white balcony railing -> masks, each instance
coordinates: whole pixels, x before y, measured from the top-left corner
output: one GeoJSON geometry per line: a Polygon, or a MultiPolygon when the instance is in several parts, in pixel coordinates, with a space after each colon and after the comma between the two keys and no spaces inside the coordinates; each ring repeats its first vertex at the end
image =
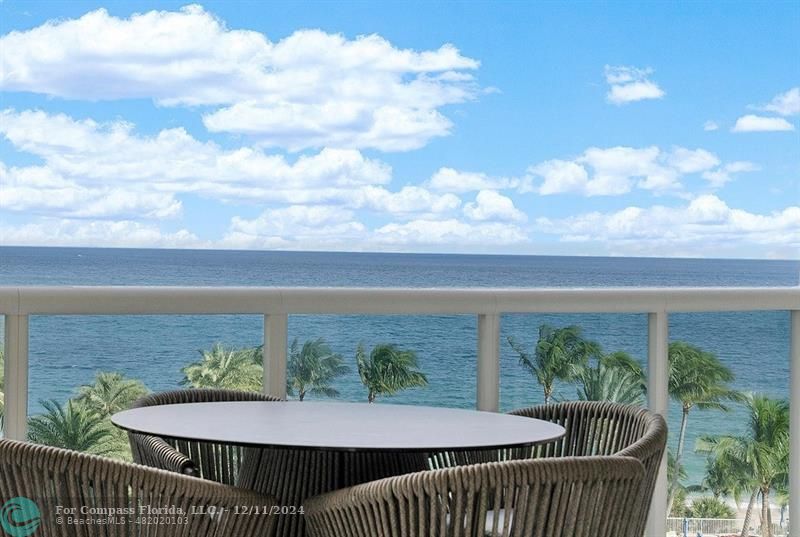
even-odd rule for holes
{"type": "MultiPolygon", "coordinates": [[[[0,314],[5,315],[5,436],[23,440],[26,436],[28,393],[28,321],[30,315],[67,314],[97,315],[182,314],[264,314],[264,384],[266,393],[285,397],[288,314],[477,314],[477,408],[486,411],[499,410],[500,316],[505,313],[648,313],[648,405],[654,410],[666,415],[668,407],[668,313],[676,312],[791,310],[790,382],[791,424],[790,491],[789,520],[800,520],[800,288],[648,288],[448,289],[195,287],[0,287],[0,314]]],[[[665,460],[656,490],[648,528],[648,537],[663,537],[666,533],[666,464],[665,460]]]]}

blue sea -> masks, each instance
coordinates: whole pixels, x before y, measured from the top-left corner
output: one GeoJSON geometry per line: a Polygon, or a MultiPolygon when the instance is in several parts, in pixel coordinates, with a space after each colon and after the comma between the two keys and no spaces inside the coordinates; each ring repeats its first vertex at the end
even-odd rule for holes
{"type": "MultiPolygon", "coordinates": [[[[724,260],[577,257],[228,251],[0,247],[0,285],[136,285],[458,287],[734,286],[797,286],[800,261],[724,260]]],[[[183,367],[215,342],[241,347],[261,344],[263,317],[219,315],[213,316],[33,316],[30,325],[30,412],[38,412],[42,399],[66,400],[80,384],[90,383],[97,371],[119,371],[143,381],[153,391],[177,387],[183,367]]],[[[394,343],[416,351],[430,386],[380,400],[401,403],[471,408],[475,405],[476,353],[476,317],[471,315],[421,316],[296,316],[289,317],[289,340],[322,337],[349,361],[352,369],[338,384],[343,399],[359,401],[367,398],[355,372],[354,353],[357,344],[394,343]]],[[[688,341],[716,354],[736,373],[736,389],[763,392],[778,397],[788,397],[789,316],[787,312],[676,313],[670,316],[670,339],[688,341]]],[[[647,343],[647,318],[642,314],[524,315],[502,316],[501,407],[505,410],[541,403],[541,388],[518,364],[518,358],[505,341],[511,335],[533,347],[539,324],[582,325],[586,336],[600,342],[607,351],[624,350],[645,362],[647,343]]],[[[686,447],[691,450],[698,435],[732,433],[745,428],[745,414],[736,407],[730,413],[691,411],[686,447]]],[[[705,459],[690,453],[687,462],[690,483],[701,479],[705,459]]],[[[575,386],[562,383],[556,393],[562,399],[575,398],[575,386]]],[[[669,419],[672,431],[677,431],[679,408],[673,405],[669,419]]]]}

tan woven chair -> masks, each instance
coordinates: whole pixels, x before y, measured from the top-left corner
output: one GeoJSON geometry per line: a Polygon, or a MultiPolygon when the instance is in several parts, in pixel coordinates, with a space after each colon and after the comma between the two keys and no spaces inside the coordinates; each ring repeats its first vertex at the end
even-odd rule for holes
{"type": "Polygon", "coordinates": [[[604,455],[635,457],[646,468],[639,501],[629,509],[629,515],[636,520],[637,535],[643,535],[657,477],[667,440],[667,426],[662,416],[640,407],[607,402],[577,401],[539,406],[512,411],[511,414],[553,422],[561,425],[567,430],[563,438],[529,448],[500,451],[459,452],[439,453],[431,457],[430,464],[434,467],[444,467],[490,461],[534,458],[577,457],[604,455]]]}
{"type": "Polygon", "coordinates": [[[636,503],[644,476],[643,464],[631,457],[581,457],[499,462],[420,472],[373,482],[319,496],[306,503],[306,521],[311,537],[637,537],[636,524],[629,515],[630,506],[636,503]]]}
{"type": "MultiPolygon", "coordinates": [[[[158,437],[129,431],[128,435],[134,461],[144,465],[194,476],[228,485],[236,485],[245,449],[241,447],[228,444],[158,437]]],[[[279,401],[274,397],[258,393],[220,389],[183,389],[148,395],[136,401],[133,408],[173,404],[240,401],[279,401]]]]}
{"type": "Polygon", "coordinates": [[[16,534],[49,537],[128,537],[138,535],[151,537],[194,536],[221,537],[267,537],[272,535],[275,519],[268,511],[277,503],[270,497],[199,479],[165,471],[58,448],[8,440],[0,440],[0,497],[6,502],[2,509],[3,523],[21,531],[16,534]]]}

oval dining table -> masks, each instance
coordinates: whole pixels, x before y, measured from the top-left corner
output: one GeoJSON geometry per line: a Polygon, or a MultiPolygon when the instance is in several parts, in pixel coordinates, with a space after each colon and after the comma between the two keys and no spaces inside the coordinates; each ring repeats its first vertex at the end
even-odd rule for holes
{"type": "Polygon", "coordinates": [[[440,453],[482,452],[498,449],[523,448],[557,439],[564,435],[564,429],[556,424],[530,418],[490,412],[446,408],[386,404],[307,402],[215,402],[165,405],[136,408],[117,413],[112,418],[113,424],[128,431],[173,439],[230,444],[245,447],[237,485],[276,497],[283,509],[278,517],[278,536],[301,537],[305,534],[302,506],[305,499],[330,491],[374,480],[428,469],[428,456],[440,453]]]}

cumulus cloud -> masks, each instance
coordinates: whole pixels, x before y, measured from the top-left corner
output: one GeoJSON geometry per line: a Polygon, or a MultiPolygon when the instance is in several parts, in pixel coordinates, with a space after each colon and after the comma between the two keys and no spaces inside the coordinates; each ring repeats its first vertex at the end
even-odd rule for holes
{"type": "Polygon", "coordinates": [[[732,129],[732,132],[767,132],[790,131],[794,131],[794,126],[785,119],[777,117],[768,117],[751,114],[747,114],[737,119],[736,123],[732,129]]]}
{"type": "Polygon", "coordinates": [[[0,161],[0,207],[10,211],[61,217],[98,218],[112,217],[121,218],[147,218],[158,219],[173,218],[180,215],[183,205],[170,193],[148,192],[139,187],[123,188],[100,185],[93,187],[84,186],[75,181],[67,179],[45,166],[9,167],[0,161]]]}
{"type": "Polygon", "coordinates": [[[467,204],[464,208],[464,214],[472,220],[479,221],[501,221],[524,222],[528,219],[525,214],[515,207],[512,199],[492,190],[481,190],[477,195],[475,201],[467,204]]]}
{"type": "Polygon", "coordinates": [[[715,131],[719,129],[719,126],[715,121],[709,120],[704,123],[703,128],[704,131],[715,131]]]}
{"type": "Polygon", "coordinates": [[[720,164],[719,158],[708,150],[677,147],[667,152],[655,146],[640,148],[619,146],[608,148],[591,147],[574,159],[568,160],[555,159],[542,162],[529,168],[529,173],[543,180],[535,189],[541,196],[563,193],[575,193],[587,196],[618,195],[630,192],[634,187],[661,192],[666,191],[676,191],[681,188],[680,179],[683,175],[699,173],[714,168],[720,164]]]}
{"type": "Polygon", "coordinates": [[[521,228],[513,224],[495,222],[491,223],[470,223],[455,219],[445,220],[415,220],[405,223],[391,223],[376,229],[372,241],[385,247],[415,245],[431,245],[444,246],[450,249],[466,246],[477,246],[482,247],[523,243],[527,241],[527,235],[521,228]]]}
{"type": "Polygon", "coordinates": [[[760,169],[757,165],[748,161],[734,161],[714,170],[710,170],[703,172],[702,177],[708,181],[712,187],[720,187],[732,180],[734,174],[745,172],[752,172],[760,169]]]}
{"type": "Polygon", "coordinates": [[[631,206],[619,211],[607,213],[593,212],[562,219],[539,218],[535,225],[541,232],[556,235],[563,241],[576,242],[603,242],[620,252],[635,253],[655,253],[677,255],[688,253],[695,255],[708,255],[709,251],[722,251],[728,245],[768,246],[797,252],[800,247],[800,206],[792,206],[767,214],[758,214],[731,207],[715,195],[708,194],[693,199],[686,206],[672,207],[658,205],[647,208],[631,206]]]}
{"type": "Polygon", "coordinates": [[[0,164],[0,202],[12,211],[46,211],[50,216],[123,217],[165,218],[180,215],[181,203],[175,195],[191,194],[238,203],[335,204],[395,215],[420,216],[456,211],[462,202],[456,195],[434,193],[423,187],[408,185],[395,193],[387,189],[392,177],[391,167],[380,161],[364,157],[359,151],[325,148],[316,154],[300,156],[292,162],[282,155],[269,154],[258,148],[248,147],[225,149],[216,144],[197,140],[181,128],[165,129],[152,136],[137,135],[132,124],[120,121],[105,124],[37,111],[7,111],[0,112],[0,132],[16,149],[41,157],[45,165],[9,168],[0,164]]]}
{"type": "Polygon", "coordinates": [[[493,177],[481,172],[460,171],[449,167],[442,167],[433,174],[428,183],[429,188],[437,191],[457,193],[462,193],[485,190],[516,189],[521,192],[530,191],[530,177],[515,178],[493,177]]]}
{"type": "Polygon", "coordinates": [[[644,69],[628,66],[615,66],[605,65],[605,78],[610,87],[606,97],[609,102],[616,105],[621,105],[632,102],[650,99],[660,99],[666,94],[659,86],[649,78],[653,71],[649,68],[644,69]]]}
{"type": "MultiPolygon", "coordinates": [[[[366,158],[357,150],[325,149],[316,154],[301,156],[292,162],[282,155],[267,154],[259,148],[247,147],[224,149],[215,143],[198,141],[182,128],[166,129],[152,136],[137,136],[132,125],[126,122],[98,123],[91,120],[76,120],[63,114],[52,115],[39,111],[6,111],[0,113],[0,133],[17,149],[40,157],[45,162],[43,166],[4,168],[2,179],[5,195],[14,200],[11,209],[30,209],[55,203],[62,205],[65,211],[83,211],[91,200],[128,200],[130,209],[163,217],[181,210],[173,195],[190,193],[223,200],[246,202],[323,203],[327,201],[348,202],[360,188],[388,184],[391,180],[391,168],[383,162],[366,158]],[[55,188],[65,193],[60,200],[48,200],[48,192],[55,188]]],[[[108,214],[121,215],[108,207],[108,214]]]]}
{"type": "Polygon", "coordinates": [[[369,209],[373,211],[398,217],[414,217],[418,218],[427,215],[431,216],[451,213],[459,208],[462,200],[453,194],[435,194],[423,187],[406,185],[396,192],[392,192],[382,187],[366,187],[355,192],[351,204],[356,207],[369,209]]]}
{"type": "Polygon", "coordinates": [[[117,221],[44,218],[38,221],[15,226],[0,224],[0,243],[4,245],[45,246],[139,247],[176,248],[202,248],[209,247],[209,243],[200,240],[196,235],[185,229],[181,229],[175,232],[165,232],[155,225],[128,220],[117,221]]]}
{"type": "Polygon", "coordinates": [[[700,172],[718,166],[720,162],[719,158],[712,153],[704,149],[698,149],[692,150],[677,146],[667,158],[668,164],[683,174],[688,174],[700,172]]]}
{"type": "Polygon", "coordinates": [[[795,87],[783,93],[776,95],[769,103],[758,108],[765,111],[776,113],[783,116],[800,115],[800,87],[795,87]]]}
{"type": "Polygon", "coordinates": [[[322,247],[334,247],[349,244],[362,240],[366,231],[365,225],[355,220],[353,212],[332,206],[291,206],[282,208],[266,210],[256,218],[252,219],[233,217],[229,230],[221,242],[227,247],[238,248],[283,248],[318,249],[322,247]]]}
{"type": "Polygon", "coordinates": [[[418,51],[398,48],[377,34],[350,38],[317,30],[299,30],[275,43],[259,32],[231,29],[200,6],[190,5],[175,11],[152,11],[118,19],[102,8],[75,19],[52,21],[30,30],[10,32],[0,39],[0,90],[33,92],[70,99],[93,100],[148,98],[163,106],[213,106],[203,119],[209,130],[250,135],[261,144],[297,150],[324,147],[351,148],[374,148],[385,151],[403,151],[421,147],[434,137],[447,135],[453,125],[438,109],[474,99],[480,91],[471,73],[480,63],[461,54],[453,45],[445,44],[438,49],[418,51]]]}

